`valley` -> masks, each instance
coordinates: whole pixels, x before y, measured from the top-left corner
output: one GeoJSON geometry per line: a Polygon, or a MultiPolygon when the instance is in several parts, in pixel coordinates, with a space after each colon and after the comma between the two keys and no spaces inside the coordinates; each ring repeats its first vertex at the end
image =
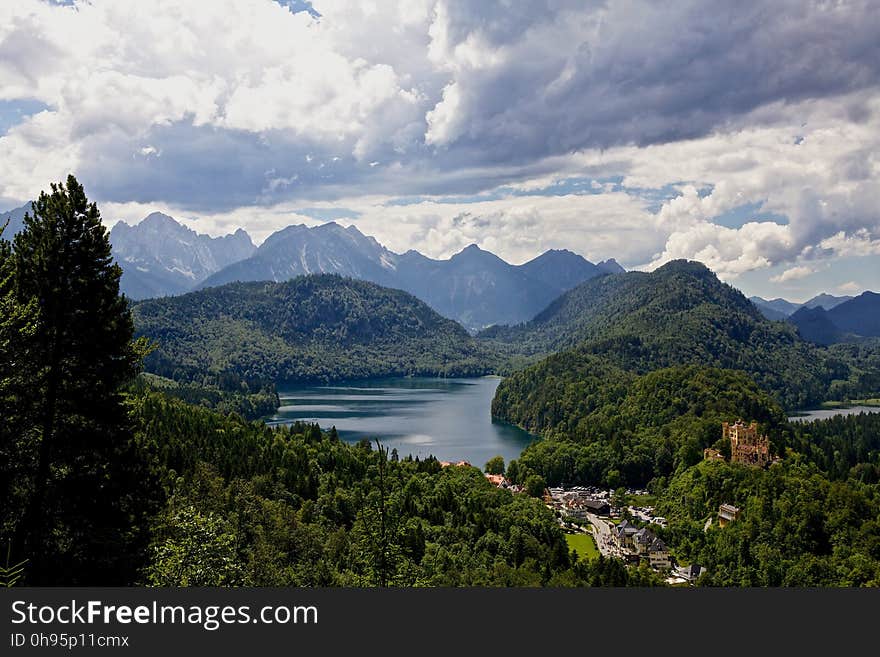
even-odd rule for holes
{"type": "MultiPolygon", "coordinates": [[[[79,353],[97,357],[90,333],[111,327],[127,341],[104,367],[128,359],[110,406],[127,448],[112,461],[139,487],[128,489],[100,519],[82,511],[93,525],[139,515],[138,532],[121,552],[128,560],[85,572],[89,582],[143,582],[151,585],[460,586],[663,585],[671,565],[698,564],[690,583],[729,586],[867,586],[880,582],[880,536],[872,519],[880,512],[880,414],[841,411],[800,420],[794,411],[832,400],[872,399],[880,392],[880,345],[871,339],[872,293],[840,301],[830,310],[802,307],[791,314],[825,312],[859,320],[857,338],[822,345],[792,322],[774,320],[698,261],[674,260],[650,272],[626,272],[606,263],[596,266],[569,252],[549,252],[517,268],[474,246],[443,262],[409,252],[399,258],[356,230],[331,224],[286,229],[256,248],[240,233],[219,240],[200,236],[162,215],[151,215],[142,228],[177,246],[171,260],[137,245],[136,231],[114,247],[139,271],[173,263],[179,292],[136,301],[118,296],[120,269],[109,269],[106,305],[119,316],[90,329],[91,312],[71,316],[78,332],[60,332],[71,355],[60,375],[63,394],[82,399],[82,384],[66,372],[99,381],[101,375],[79,353]],[[624,520],[664,549],[653,562],[619,538],[603,558],[574,559],[556,510],[545,506],[546,490],[573,486],[614,491],[612,502],[626,510],[627,490],[647,491],[663,524],[643,516],[600,521],[611,536],[624,520]],[[757,465],[736,462],[722,428],[740,418],[762,435],[764,453],[757,465]],[[408,266],[424,287],[410,291],[396,288],[408,266]],[[736,508],[735,518],[723,527],[710,521],[720,508],[736,508]],[[299,254],[298,266],[278,269],[282,257],[299,254]],[[446,284],[466,293],[445,297],[446,284]],[[511,320],[483,328],[491,317],[511,320]],[[277,280],[237,281],[252,276],[277,280]]],[[[4,303],[14,310],[2,326],[27,366],[7,373],[2,381],[23,396],[50,371],[34,359],[29,326],[46,322],[7,285],[4,303]]],[[[13,245],[1,241],[5,281],[27,280],[50,233],[39,222],[21,227],[13,245]]],[[[13,516],[7,527],[28,522],[29,483],[12,473],[13,516]]],[[[4,427],[24,437],[39,411],[8,408],[4,427]]],[[[34,535],[60,563],[77,563],[62,542],[34,535]]],[[[72,581],[41,560],[33,582],[72,581]]],[[[26,462],[31,443],[13,438],[11,462],[26,462]]],[[[62,430],[78,437],[84,420],[64,414],[62,430]]],[[[73,536],[78,526],[62,513],[54,531],[73,536]]],[[[110,253],[109,235],[94,227],[99,251],[110,253]]],[[[96,222],[96,210],[62,220],[96,222]]],[[[60,479],[58,485],[88,488],[90,481],[60,479]]]]}
{"type": "Polygon", "coordinates": [[[419,652],[432,618],[469,652],[522,653],[522,631],[491,634],[488,609],[552,649],[601,650],[594,638],[645,643],[668,634],[705,652],[737,634],[757,646],[800,638],[815,652],[819,645],[803,625],[871,628],[870,608],[858,595],[814,592],[826,588],[880,588],[880,14],[877,2],[601,2],[233,0],[126,2],[107,0],[6,0],[0,11],[0,590],[53,616],[26,619],[8,631],[13,648],[69,636],[60,609],[49,598],[112,586],[116,621],[146,598],[174,616],[117,628],[138,652],[181,652],[190,636],[207,652],[309,648],[336,655],[385,631],[380,650],[419,652]],[[530,594],[493,588],[679,587],[706,588],[700,596],[625,594],[628,611],[584,609],[584,592],[530,594]],[[803,601],[760,609],[760,596],[724,589],[810,588],[803,601]],[[474,593],[412,592],[408,589],[469,588],[474,593]]]}

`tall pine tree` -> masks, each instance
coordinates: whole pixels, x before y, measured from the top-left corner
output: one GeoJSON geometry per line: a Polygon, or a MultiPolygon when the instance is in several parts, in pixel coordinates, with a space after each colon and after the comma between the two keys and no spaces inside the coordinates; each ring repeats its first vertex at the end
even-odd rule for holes
{"type": "Polygon", "coordinates": [[[3,501],[0,511],[0,551],[5,555],[10,548],[15,528],[21,523],[28,492],[28,473],[33,470],[33,432],[26,430],[28,419],[33,416],[35,395],[29,366],[37,315],[35,303],[19,304],[15,294],[11,245],[2,237],[6,226],[0,226],[0,497],[3,501]]]}
{"type": "Polygon", "coordinates": [[[66,184],[53,184],[51,194],[42,193],[24,220],[24,229],[15,237],[12,258],[15,303],[20,305],[35,304],[37,319],[30,339],[34,345],[23,367],[29,373],[30,389],[19,388],[19,396],[31,398],[33,409],[19,428],[19,436],[32,436],[29,453],[21,459],[30,468],[17,484],[27,498],[15,531],[16,558],[28,558],[27,584],[130,584],[140,560],[145,532],[147,468],[135,443],[120,389],[136,375],[141,355],[133,339],[133,325],[126,298],[119,296],[120,267],[113,262],[107,233],[95,204],[89,203],[82,187],[71,175],[66,184]]]}

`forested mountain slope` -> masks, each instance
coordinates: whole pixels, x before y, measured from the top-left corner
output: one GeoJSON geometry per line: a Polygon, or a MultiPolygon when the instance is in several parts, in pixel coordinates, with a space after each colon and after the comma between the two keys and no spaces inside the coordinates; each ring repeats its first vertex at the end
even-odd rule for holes
{"type": "Polygon", "coordinates": [[[176,380],[215,384],[227,389],[245,385],[252,390],[280,380],[335,380],[376,376],[420,374],[441,375],[485,373],[491,366],[486,350],[455,322],[444,318],[409,294],[370,283],[329,275],[310,275],[282,283],[234,283],[171,298],[149,300],[133,306],[137,334],[155,342],[157,348],[146,358],[145,370],[176,380]]]}
{"type": "Polygon", "coordinates": [[[767,320],[738,290],[721,282],[700,262],[674,261],[650,273],[634,272],[591,280],[566,293],[531,322],[513,327],[499,327],[479,334],[485,339],[515,345],[528,352],[548,352],[578,346],[565,357],[572,362],[586,354],[598,354],[623,369],[641,373],[664,367],[693,364],[746,371],[787,408],[799,408],[826,399],[833,382],[856,381],[861,373],[857,366],[803,340],[791,326],[767,320]]]}

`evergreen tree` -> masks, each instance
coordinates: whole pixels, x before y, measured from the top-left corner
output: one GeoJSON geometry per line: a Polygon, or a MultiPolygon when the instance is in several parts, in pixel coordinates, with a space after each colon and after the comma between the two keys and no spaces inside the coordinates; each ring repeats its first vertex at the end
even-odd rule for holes
{"type": "Polygon", "coordinates": [[[22,429],[25,420],[33,410],[32,405],[34,395],[31,387],[32,378],[27,366],[29,349],[33,347],[32,338],[35,330],[36,312],[35,303],[19,304],[15,296],[11,244],[2,239],[4,226],[0,226],[0,496],[3,500],[3,511],[0,517],[0,543],[7,551],[11,549],[11,539],[14,528],[21,520],[21,512],[25,506],[23,501],[27,488],[23,486],[22,476],[32,464],[28,463],[28,444],[34,437],[22,429]]]}
{"type": "MultiPolygon", "coordinates": [[[[33,407],[14,430],[29,448],[20,462],[27,468],[17,483],[26,501],[15,529],[15,556],[30,559],[27,584],[75,584],[81,582],[93,585],[131,582],[133,570],[140,561],[139,534],[144,530],[145,468],[135,445],[120,390],[136,374],[140,358],[139,345],[132,342],[133,326],[126,298],[119,296],[120,267],[112,261],[110,243],[95,203],[89,203],[81,185],[70,175],[66,184],[53,184],[51,194],[42,193],[24,219],[24,228],[15,238],[10,260],[14,303],[23,308],[34,303],[37,316],[26,361],[17,365],[28,374],[29,387],[13,386],[11,399],[33,399],[33,407]]],[[[9,366],[8,354],[3,354],[4,363],[9,366]]]]}

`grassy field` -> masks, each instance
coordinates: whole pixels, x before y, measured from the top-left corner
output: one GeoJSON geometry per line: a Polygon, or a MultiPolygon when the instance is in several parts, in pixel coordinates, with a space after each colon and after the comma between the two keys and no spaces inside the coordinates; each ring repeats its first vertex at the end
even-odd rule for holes
{"type": "Polygon", "coordinates": [[[592,536],[588,534],[566,534],[565,537],[570,550],[573,549],[577,551],[580,559],[585,559],[590,560],[598,557],[599,553],[592,536]]]}

